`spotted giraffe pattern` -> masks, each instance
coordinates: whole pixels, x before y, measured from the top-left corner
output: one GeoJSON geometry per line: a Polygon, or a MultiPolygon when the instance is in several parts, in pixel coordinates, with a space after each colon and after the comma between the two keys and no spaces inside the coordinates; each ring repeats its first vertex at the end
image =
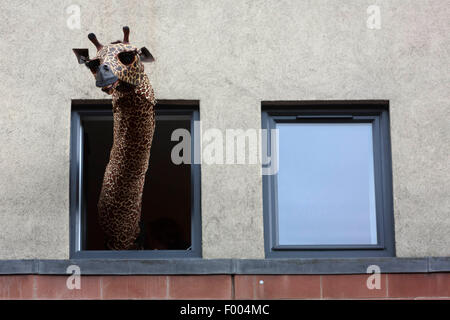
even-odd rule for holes
{"type": "Polygon", "coordinates": [[[101,64],[107,64],[119,80],[117,85],[110,91],[112,95],[114,124],[113,129],[113,143],[105,173],[97,207],[100,225],[105,233],[106,247],[112,250],[119,250],[142,249],[136,240],[140,232],[139,222],[141,217],[142,197],[146,173],[148,168],[150,153],[155,127],[155,117],[154,106],[156,102],[154,92],[140,60],[137,48],[131,45],[122,43],[115,43],[105,46],[97,52],[95,59],[99,59],[101,64]],[[127,65],[122,64],[116,55],[124,51],[136,52],[134,63],[127,65]]]}
{"type": "Polygon", "coordinates": [[[122,81],[129,84],[134,85],[139,85],[143,81],[146,76],[144,72],[144,67],[140,60],[139,55],[137,54],[134,62],[128,65],[123,65],[117,57],[118,54],[122,52],[133,52],[138,53],[139,51],[137,47],[129,44],[118,43],[114,43],[109,45],[103,46],[103,48],[97,52],[97,55],[95,59],[100,59],[101,63],[106,64],[110,67],[114,74],[122,81]]]}

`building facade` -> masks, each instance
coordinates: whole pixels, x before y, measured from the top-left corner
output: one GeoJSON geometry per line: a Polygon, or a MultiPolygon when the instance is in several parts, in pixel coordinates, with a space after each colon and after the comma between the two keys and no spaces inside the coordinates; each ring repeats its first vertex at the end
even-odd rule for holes
{"type": "MultiPolygon", "coordinates": [[[[106,298],[293,298],[450,297],[450,175],[449,40],[448,36],[450,8],[448,1],[324,1],[102,1],[17,1],[0,4],[2,39],[0,141],[0,293],[2,298],[52,298],[57,297],[106,298]],[[89,48],[91,55],[96,51],[86,36],[92,31],[106,44],[122,37],[122,25],[130,25],[132,44],[146,46],[157,60],[145,67],[156,93],[160,132],[153,165],[162,165],[151,189],[162,193],[143,204],[149,216],[163,219],[172,214],[179,230],[164,221],[149,227],[150,235],[159,229],[167,241],[179,236],[179,244],[161,244],[161,238],[149,240],[149,249],[141,252],[104,252],[88,206],[95,202],[96,184],[88,181],[103,165],[94,161],[108,153],[98,151],[111,136],[99,137],[110,129],[111,114],[109,97],[95,87],[92,75],[76,61],[72,48],[89,48]],[[192,162],[181,170],[162,156],[171,152],[179,140],[171,134],[179,127],[190,133],[192,162]],[[70,291],[66,284],[69,265],[79,267],[83,289],[70,291]],[[366,282],[372,266],[381,273],[381,289],[370,290],[366,282]],[[330,157],[347,164],[338,172],[320,161],[330,157]],[[279,159],[274,173],[267,169],[265,154],[279,159]],[[296,215],[287,208],[303,205],[311,215],[296,215]],[[320,189],[336,173],[334,188],[320,189]],[[283,142],[298,148],[283,149],[283,142]],[[279,129],[277,138],[269,129],[279,129]],[[307,193],[311,202],[301,202],[307,193]],[[307,163],[304,154],[314,155],[307,163]],[[238,140],[243,142],[243,159],[238,140]]],[[[147,176],[152,182],[152,162],[147,176]]]]}

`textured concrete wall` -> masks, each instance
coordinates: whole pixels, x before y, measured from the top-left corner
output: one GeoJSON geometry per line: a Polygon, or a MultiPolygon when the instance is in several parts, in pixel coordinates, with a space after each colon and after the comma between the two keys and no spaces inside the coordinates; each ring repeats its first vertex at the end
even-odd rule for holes
{"type": "MultiPolygon", "coordinates": [[[[131,41],[137,45],[146,45],[156,57],[156,63],[146,66],[159,99],[199,99],[202,128],[260,128],[260,100],[390,99],[394,187],[396,244],[398,256],[450,255],[450,231],[449,104],[449,1],[361,0],[243,1],[201,1],[107,1],[0,1],[1,61],[0,144],[0,258],[68,258],[69,124],[71,99],[106,98],[94,85],[92,77],[87,70],[76,63],[71,47],[88,47],[94,53],[94,47],[87,39],[88,32],[95,32],[101,42],[113,41],[121,37],[121,26],[127,24],[131,27],[131,41]],[[81,8],[81,30],[71,30],[66,25],[66,7],[77,3],[81,8]],[[367,29],[367,6],[377,3],[381,10],[381,30],[367,29]]],[[[260,167],[256,165],[202,165],[202,182],[203,254],[205,258],[264,258],[260,167]]]]}

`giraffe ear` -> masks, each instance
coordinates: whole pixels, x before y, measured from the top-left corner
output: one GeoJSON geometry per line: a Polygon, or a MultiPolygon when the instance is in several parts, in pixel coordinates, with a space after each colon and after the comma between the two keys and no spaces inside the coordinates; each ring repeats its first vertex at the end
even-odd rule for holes
{"type": "Polygon", "coordinates": [[[139,52],[141,62],[151,62],[155,61],[154,57],[152,55],[149,50],[145,47],[142,47],[139,52]]]}
{"type": "Polygon", "coordinates": [[[89,54],[88,49],[72,49],[76,56],[79,64],[83,64],[87,62],[89,59],[89,54]]]}

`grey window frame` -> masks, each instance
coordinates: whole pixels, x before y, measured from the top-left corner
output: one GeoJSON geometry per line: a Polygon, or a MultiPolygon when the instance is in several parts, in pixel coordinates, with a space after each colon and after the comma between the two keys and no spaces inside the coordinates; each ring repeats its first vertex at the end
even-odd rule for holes
{"type": "MultiPolygon", "coordinates": [[[[202,258],[201,239],[201,192],[200,187],[201,181],[200,172],[200,165],[194,161],[198,155],[191,151],[191,250],[135,250],[119,251],[97,250],[81,250],[84,233],[83,181],[82,154],[83,135],[82,120],[86,117],[98,116],[112,119],[112,105],[111,100],[73,100],[71,113],[70,184],[70,255],[70,259],[153,259],[176,258],[202,258]]],[[[191,150],[196,150],[193,143],[198,143],[199,137],[195,137],[194,122],[199,120],[199,100],[158,100],[155,110],[157,119],[167,117],[190,117],[191,123],[191,150]]]]}
{"type": "Polygon", "coordinates": [[[340,123],[345,122],[372,122],[373,134],[374,164],[376,204],[377,236],[378,243],[374,245],[278,245],[277,204],[277,175],[263,175],[263,204],[265,252],[266,258],[297,258],[364,257],[390,257],[395,256],[394,225],[392,185],[392,168],[390,134],[389,117],[389,102],[384,100],[374,101],[262,101],[262,129],[268,129],[267,150],[269,156],[275,156],[271,149],[271,138],[270,129],[275,129],[276,123],[287,122],[295,123],[316,122],[340,123]]]}

